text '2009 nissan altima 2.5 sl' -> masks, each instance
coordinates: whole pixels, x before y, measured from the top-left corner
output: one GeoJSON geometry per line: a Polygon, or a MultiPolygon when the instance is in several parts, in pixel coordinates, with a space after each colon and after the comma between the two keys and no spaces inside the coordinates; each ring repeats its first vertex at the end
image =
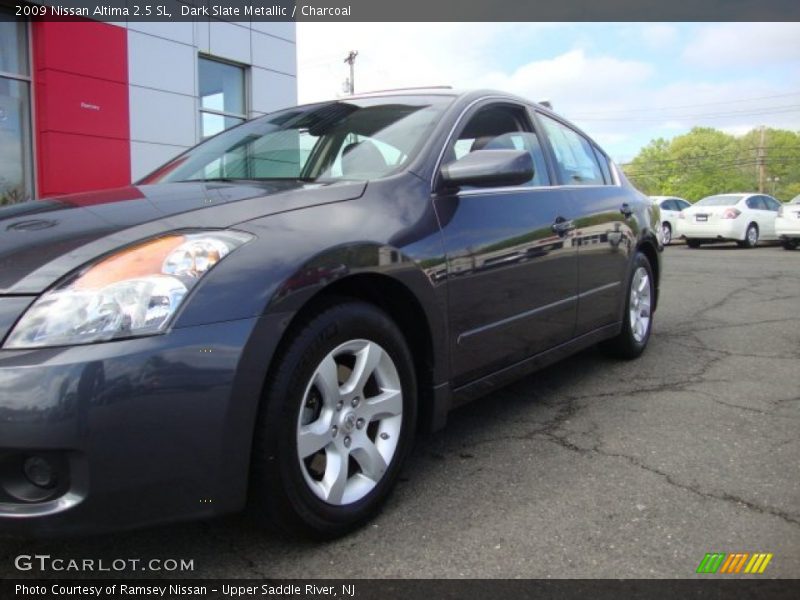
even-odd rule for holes
{"type": "Polygon", "coordinates": [[[171,161],[135,186],[15,205],[0,211],[0,530],[30,535],[97,531],[215,515],[251,506],[255,514],[301,534],[335,537],[373,516],[397,478],[417,428],[439,429],[450,409],[544,365],[601,341],[619,357],[638,357],[649,340],[658,294],[660,255],[658,207],[637,191],[592,140],[544,107],[498,92],[419,91],[358,96],[279,111],[224,132],[171,161]]]}

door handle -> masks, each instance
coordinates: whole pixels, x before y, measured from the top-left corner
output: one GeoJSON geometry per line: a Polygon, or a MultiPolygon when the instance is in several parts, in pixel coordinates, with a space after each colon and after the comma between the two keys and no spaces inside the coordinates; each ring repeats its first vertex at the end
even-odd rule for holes
{"type": "Polygon", "coordinates": [[[626,218],[631,216],[633,214],[633,210],[628,203],[623,203],[621,207],[620,206],[620,211],[626,218]]]}
{"type": "Polygon", "coordinates": [[[563,217],[559,216],[551,226],[552,231],[558,235],[563,237],[565,235],[570,231],[574,230],[575,228],[574,222],[572,220],[568,220],[563,217]]]}

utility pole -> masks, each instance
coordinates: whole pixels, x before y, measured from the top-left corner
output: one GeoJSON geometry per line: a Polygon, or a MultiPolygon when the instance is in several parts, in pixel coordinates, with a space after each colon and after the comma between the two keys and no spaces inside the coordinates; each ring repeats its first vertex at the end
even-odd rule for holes
{"type": "Polygon", "coordinates": [[[349,94],[353,96],[355,87],[354,84],[354,65],[358,52],[351,50],[343,62],[349,64],[350,70],[350,76],[348,82],[349,86],[349,94]]]}
{"type": "Polygon", "coordinates": [[[762,124],[760,128],[760,138],[758,150],[759,188],[759,192],[763,194],[765,187],[765,128],[762,124]]]}

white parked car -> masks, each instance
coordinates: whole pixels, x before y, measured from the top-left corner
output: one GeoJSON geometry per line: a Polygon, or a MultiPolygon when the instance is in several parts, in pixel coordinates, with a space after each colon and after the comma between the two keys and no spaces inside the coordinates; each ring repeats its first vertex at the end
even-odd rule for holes
{"type": "Polygon", "coordinates": [[[650,196],[651,200],[659,206],[661,210],[661,228],[662,242],[665,246],[670,244],[677,230],[677,221],[679,213],[683,210],[691,206],[691,203],[684,199],[672,196],[650,196]]]}
{"type": "Polygon", "coordinates": [[[782,242],[784,248],[788,250],[793,250],[800,245],[800,194],[787,203],[779,208],[775,222],[776,235],[782,242]]]}
{"type": "Polygon", "coordinates": [[[781,203],[768,195],[752,193],[730,193],[711,196],[704,198],[680,213],[678,221],[679,234],[686,238],[687,245],[691,248],[698,248],[701,244],[723,241],[736,241],[740,247],[753,248],[762,240],[776,240],[775,221],[781,203]]]}

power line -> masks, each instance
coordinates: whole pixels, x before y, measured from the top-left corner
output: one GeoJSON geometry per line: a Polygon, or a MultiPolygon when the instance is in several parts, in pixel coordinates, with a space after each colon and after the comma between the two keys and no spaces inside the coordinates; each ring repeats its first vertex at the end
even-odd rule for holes
{"type": "Polygon", "coordinates": [[[800,105],[786,105],[778,107],[767,107],[760,109],[737,111],[732,111],[725,113],[709,113],[689,115],[665,115],[657,117],[622,117],[616,118],[594,117],[578,117],[570,115],[575,121],[607,122],[660,122],[672,120],[722,119],[749,116],[759,116],[800,112],[800,105]]]}
{"type": "MultiPolygon", "coordinates": [[[[756,158],[747,160],[722,162],[711,164],[682,165],[680,172],[696,172],[714,170],[747,170],[748,168],[764,166],[780,166],[794,164],[798,162],[798,157],[779,157],[772,159],[766,158],[763,163],[756,158]]],[[[652,169],[644,168],[640,169],[634,168],[627,168],[623,164],[622,169],[625,174],[631,177],[649,177],[668,176],[676,174],[676,170],[665,167],[657,167],[652,169]]]]}
{"type": "Polygon", "coordinates": [[[578,114],[583,115],[619,114],[634,112],[649,112],[663,110],[670,110],[688,108],[693,108],[707,106],[713,106],[727,104],[733,104],[760,100],[798,96],[800,95],[800,91],[789,93],[755,97],[713,102],[679,105],[643,108],[621,109],[614,109],[602,111],[595,111],[578,114]]]}
{"type": "MultiPolygon", "coordinates": [[[[751,147],[742,149],[727,149],[717,152],[673,158],[657,159],[646,159],[642,158],[641,162],[661,164],[668,163],[679,163],[684,164],[694,162],[707,162],[708,160],[728,154],[727,160],[749,160],[746,154],[753,151],[758,151],[760,147],[751,147]]],[[[800,146],[784,146],[771,149],[773,154],[769,154],[769,148],[766,148],[767,152],[766,158],[792,158],[800,160],[800,146]],[[785,152],[794,153],[784,157],[785,152]]],[[[630,161],[624,164],[632,164],[632,161],[630,161]]]]}

